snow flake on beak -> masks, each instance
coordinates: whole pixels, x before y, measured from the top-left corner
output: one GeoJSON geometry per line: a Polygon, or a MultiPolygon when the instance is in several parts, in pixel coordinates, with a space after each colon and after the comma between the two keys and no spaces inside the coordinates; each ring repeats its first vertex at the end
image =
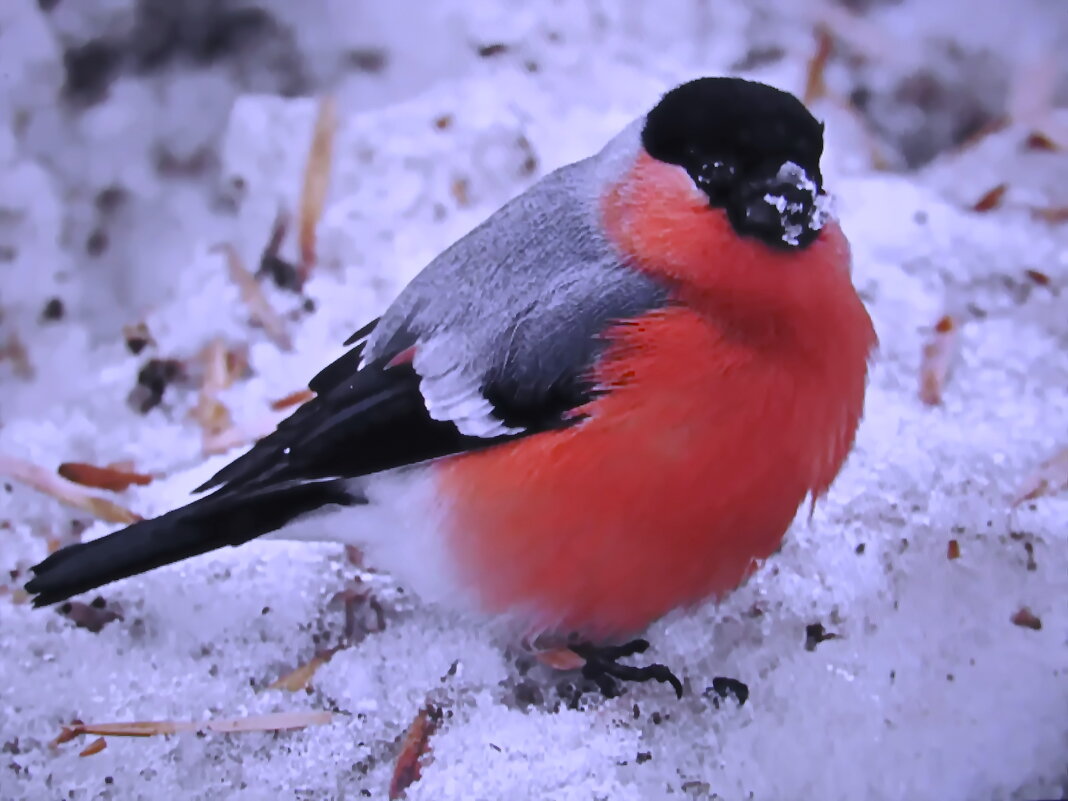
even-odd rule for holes
{"type": "Polygon", "coordinates": [[[791,246],[798,246],[805,231],[818,232],[832,216],[831,198],[820,191],[801,166],[787,160],[781,167],[771,183],[774,189],[763,196],[764,201],[779,212],[782,229],[782,241],[791,246]]]}

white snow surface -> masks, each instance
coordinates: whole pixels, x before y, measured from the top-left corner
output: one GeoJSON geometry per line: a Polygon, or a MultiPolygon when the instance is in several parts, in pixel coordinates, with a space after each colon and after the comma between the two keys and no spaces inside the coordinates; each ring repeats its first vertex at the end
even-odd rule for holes
{"type": "MultiPolygon", "coordinates": [[[[881,338],[856,449],[825,501],[799,515],[781,550],[725,602],[680,611],[650,628],[651,658],[672,666],[688,686],[681,702],[662,684],[633,685],[620,699],[584,695],[575,710],[558,701],[559,678],[538,667],[525,679],[493,630],[421,603],[383,574],[362,572],[336,546],[260,541],[206,555],[101,589],[125,617],[92,634],[50,610],[34,611],[11,589],[0,595],[0,799],[384,799],[403,734],[428,697],[446,711],[411,799],[1036,799],[1068,796],[1068,492],[1010,505],[1027,474],[1068,442],[1068,229],[1033,217],[1029,206],[1068,207],[1068,157],[1020,147],[1028,131],[1015,125],[907,176],[872,169],[862,128],[834,102],[812,106],[828,127],[824,177],[854,251],[854,276],[881,338]],[[293,732],[110,738],[103,753],[78,757],[88,738],[50,748],[63,723],[221,717],[307,709],[333,710],[332,724],[293,732]],[[339,637],[344,617],[333,597],[357,577],[380,599],[387,625],[323,665],[306,691],[291,693],[265,687],[339,637]],[[959,351],[940,407],[924,406],[917,395],[920,354],[934,322],[947,310],[962,319],[959,351]],[[738,677],[752,692],[743,707],[705,692],[715,676],[738,677]],[[1002,181],[1010,184],[1001,207],[980,215],[968,206],[1002,181]],[[806,650],[806,627],[816,622],[837,636],[806,650]],[[1023,606],[1042,620],[1039,631],[1010,622],[1023,606]]],[[[811,29],[773,3],[499,3],[440,3],[439,42],[404,75],[366,97],[341,85],[330,194],[318,229],[319,262],[305,290],[317,308],[299,314],[300,298],[265,284],[268,297],[289,319],[294,349],[284,353],[253,325],[214,245],[229,240],[254,267],[280,203],[295,210],[316,108],[312,98],[243,95],[213,73],[121,78],[104,102],[69,121],[52,106],[62,73],[60,50],[33,0],[3,0],[0,14],[0,246],[17,251],[0,264],[0,340],[17,331],[36,373],[26,379],[0,361],[0,453],[39,463],[133,461],[138,470],[166,476],[116,498],[146,517],[167,510],[238,452],[203,458],[191,390],[175,387],[145,416],[124,402],[147,355],[189,357],[213,337],[249,344],[252,374],[222,396],[236,421],[250,423],[343,351],[340,342],[377,313],[430,258],[548,170],[592,152],[669,87],[692,76],[728,72],[753,46],[781,46],[784,58],[745,74],[799,93],[812,47],[811,29]],[[157,107],[204,139],[224,109],[219,184],[237,210],[215,209],[191,186],[164,182],[145,167],[157,107]],[[94,272],[79,261],[70,237],[74,204],[114,181],[153,201],[125,212],[124,253],[94,272]],[[124,349],[119,327],[144,320],[158,344],[137,358],[124,349]],[[46,299],[60,293],[76,313],[48,325],[36,319],[46,299]],[[467,43],[510,45],[504,57],[458,63],[467,43]],[[71,142],[37,140],[63,125],[72,125],[71,142]],[[99,294],[102,280],[130,290],[99,294]]],[[[73,515],[51,498],[11,483],[0,488],[0,580],[14,589],[73,515]]],[[[956,32],[940,4],[904,3],[871,12],[890,35],[915,26],[991,46],[1029,14],[1036,39],[1064,38],[1064,20],[1050,3],[974,4],[1002,17],[956,32]]],[[[321,35],[336,49],[348,38],[314,14],[299,36],[310,49],[321,35]]],[[[406,4],[373,29],[403,45],[406,4]]],[[[1030,50],[1004,37],[1004,57],[1014,64],[1030,50]]],[[[115,527],[96,522],[82,537],[98,537],[115,527]]],[[[323,15],[344,15],[344,4],[325,3],[323,15]]],[[[297,253],[292,232],[282,255],[297,253]]]]}

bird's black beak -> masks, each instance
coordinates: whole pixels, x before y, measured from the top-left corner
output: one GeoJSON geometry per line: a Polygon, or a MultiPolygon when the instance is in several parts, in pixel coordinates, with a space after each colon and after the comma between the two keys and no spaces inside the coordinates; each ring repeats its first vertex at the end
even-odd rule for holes
{"type": "Polygon", "coordinates": [[[803,248],[815,240],[826,219],[826,199],[817,180],[813,180],[798,166],[787,161],[773,177],[738,182],[727,205],[727,212],[732,225],[740,235],[756,237],[770,246],[782,249],[803,248]]]}

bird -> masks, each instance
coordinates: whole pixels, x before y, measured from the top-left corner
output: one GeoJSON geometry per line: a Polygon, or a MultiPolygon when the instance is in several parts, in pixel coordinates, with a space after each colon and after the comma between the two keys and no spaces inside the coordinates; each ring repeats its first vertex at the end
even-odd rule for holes
{"type": "Polygon", "coordinates": [[[649,642],[635,637],[667,613],[726,596],[779,548],[801,505],[825,495],[851,451],[863,412],[869,366],[878,337],[853,283],[851,250],[822,181],[823,126],[796,96],[768,84],[714,75],[676,85],[595,154],[547,174],[433,259],[380,315],[350,336],[344,353],[309,380],[312,399],[202,485],[189,504],[91,541],[62,548],[35,566],[26,588],[37,608],[187,558],[262,536],[358,545],[367,559],[424,598],[503,623],[520,641],[573,652],[607,694],[615,679],[670,682],[681,698],[682,685],[666,665],[623,665],[620,658],[644,651],[649,642]]]}

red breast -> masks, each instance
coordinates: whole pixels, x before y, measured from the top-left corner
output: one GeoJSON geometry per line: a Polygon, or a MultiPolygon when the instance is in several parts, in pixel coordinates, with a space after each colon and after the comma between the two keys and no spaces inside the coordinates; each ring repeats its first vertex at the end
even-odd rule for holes
{"type": "Polygon", "coordinates": [[[602,209],[605,229],[632,266],[657,274],[672,286],[678,303],[606,332],[612,343],[593,371],[599,384],[614,388],[583,408],[588,418],[575,426],[444,460],[435,467],[438,484],[449,505],[447,537],[468,584],[477,589],[487,612],[514,613],[531,632],[577,633],[589,639],[612,639],[633,634],[670,610],[729,592],[777,548],[805,495],[825,492],[847,455],[862,411],[867,358],[875,339],[870,320],[849,280],[849,248],[838,226],[828,223],[815,243],[800,251],[778,251],[735,235],[724,214],[703,203],[683,170],[642,156],[627,177],[607,191],[602,209]]]}

